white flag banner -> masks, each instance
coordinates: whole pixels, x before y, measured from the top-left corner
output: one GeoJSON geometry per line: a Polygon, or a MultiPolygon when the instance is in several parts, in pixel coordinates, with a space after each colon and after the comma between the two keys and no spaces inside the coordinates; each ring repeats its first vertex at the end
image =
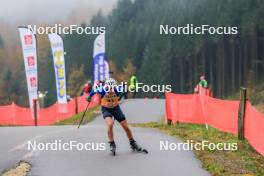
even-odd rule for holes
{"type": "Polygon", "coordinates": [[[98,35],[94,42],[93,58],[94,68],[93,73],[94,71],[94,81],[98,80],[103,81],[108,78],[109,78],[109,67],[108,63],[106,59],[105,44],[105,34],[101,34],[99,35],[98,35]]]}
{"type": "Polygon", "coordinates": [[[22,45],[22,49],[24,60],[25,69],[27,84],[29,99],[29,104],[32,109],[33,107],[33,100],[38,98],[38,82],[37,63],[37,57],[36,42],[36,38],[34,34],[28,28],[24,27],[19,27],[18,30],[19,28],[20,37],[22,45]]]}
{"type": "Polygon", "coordinates": [[[67,103],[66,84],[65,66],[64,51],[63,42],[62,38],[58,35],[54,33],[48,34],[50,42],[53,56],[53,61],[54,65],[56,82],[57,94],[57,99],[59,104],[65,104],[67,103]]]}
{"type": "Polygon", "coordinates": [[[102,53],[105,53],[105,34],[101,34],[97,36],[94,42],[94,44],[93,57],[97,57],[95,56],[102,53]]]}

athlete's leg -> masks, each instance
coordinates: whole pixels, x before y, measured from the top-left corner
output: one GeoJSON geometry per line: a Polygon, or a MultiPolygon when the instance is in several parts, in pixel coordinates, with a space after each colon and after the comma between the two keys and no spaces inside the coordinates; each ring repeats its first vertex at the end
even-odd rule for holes
{"type": "Polygon", "coordinates": [[[108,138],[110,142],[114,141],[113,129],[114,121],[111,117],[106,117],[105,120],[106,123],[108,128],[108,138]]]}
{"type": "Polygon", "coordinates": [[[131,144],[131,149],[135,150],[136,151],[141,151],[141,147],[139,147],[137,143],[134,139],[131,131],[126,120],[124,120],[120,122],[121,125],[125,131],[129,140],[130,146],[131,144]]]}
{"type": "Polygon", "coordinates": [[[120,122],[121,125],[125,131],[129,140],[133,140],[133,136],[131,131],[128,125],[127,120],[124,120],[120,122]]]}

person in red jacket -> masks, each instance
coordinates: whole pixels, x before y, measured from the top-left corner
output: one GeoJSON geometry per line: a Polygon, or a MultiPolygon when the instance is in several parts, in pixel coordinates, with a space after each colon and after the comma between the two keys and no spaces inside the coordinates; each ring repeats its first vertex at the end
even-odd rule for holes
{"type": "Polygon", "coordinates": [[[88,81],[87,85],[86,83],[82,90],[81,95],[80,93],[81,97],[85,92],[85,94],[89,94],[91,91],[93,87],[92,83],[90,82],[92,81],[88,81]]]}

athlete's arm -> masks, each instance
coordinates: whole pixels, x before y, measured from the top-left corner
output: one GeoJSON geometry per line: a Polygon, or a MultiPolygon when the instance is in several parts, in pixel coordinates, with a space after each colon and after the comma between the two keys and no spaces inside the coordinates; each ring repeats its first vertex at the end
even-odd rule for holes
{"type": "Polygon", "coordinates": [[[88,96],[86,98],[87,101],[90,102],[91,102],[91,100],[92,96],[93,96],[97,93],[95,93],[94,89],[92,89],[88,96]]]}
{"type": "Polygon", "coordinates": [[[116,87],[115,86],[114,90],[116,94],[119,98],[120,101],[124,95],[125,91],[123,87],[121,86],[123,85],[120,85],[116,87]]]}
{"type": "Polygon", "coordinates": [[[92,89],[90,93],[87,97],[86,99],[89,103],[91,100],[92,96],[96,95],[94,94],[99,94],[102,98],[104,96],[106,92],[105,92],[103,88],[99,88],[95,89],[92,89]]]}

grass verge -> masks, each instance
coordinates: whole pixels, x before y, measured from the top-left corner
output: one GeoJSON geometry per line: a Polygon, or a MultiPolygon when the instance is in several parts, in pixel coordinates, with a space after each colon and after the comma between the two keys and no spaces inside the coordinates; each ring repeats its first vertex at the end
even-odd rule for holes
{"type": "Polygon", "coordinates": [[[133,126],[138,127],[142,127],[153,128],[158,129],[167,134],[174,136],[183,140],[183,141],[192,140],[195,142],[200,142],[204,140],[208,141],[212,143],[237,143],[238,149],[237,151],[222,151],[216,150],[212,151],[208,149],[198,151],[198,150],[193,151],[199,160],[200,159],[203,167],[213,175],[218,176],[226,176],[235,175],[252,176],[250,175],[263,176],[264,174],[264,157],[256,152],[246,141],[241,142],[237,140],[237,136],[227,133],[221,132],[216,129],[210,127],[207,131],[204,125],[186,124],[182,124],[169,126],[162,123],[148,123],[146,124],[132,124],[133,126]]]}
{"type": "MultiPolygon", "coordinates": [[[[82,113],[77,114],[70,118],[65,119],[61,121],[55,123],[54,125],[75,125],[79,124],[80,121],[84,112],[80,112],[82,113]]],[[[84,117],[82,124],[85,124],[93,120],[96,116],[100,114],[99,107],[100,106],[95,106],[97,107],[93,107],[89,109],[88,109],[84,117]]]]}
{"type": "Polygon", "coordinates": [[[0,125],[0,127],[16,127],[20,125],[10,125],[6,124],[8,125],[0,125]]]}

